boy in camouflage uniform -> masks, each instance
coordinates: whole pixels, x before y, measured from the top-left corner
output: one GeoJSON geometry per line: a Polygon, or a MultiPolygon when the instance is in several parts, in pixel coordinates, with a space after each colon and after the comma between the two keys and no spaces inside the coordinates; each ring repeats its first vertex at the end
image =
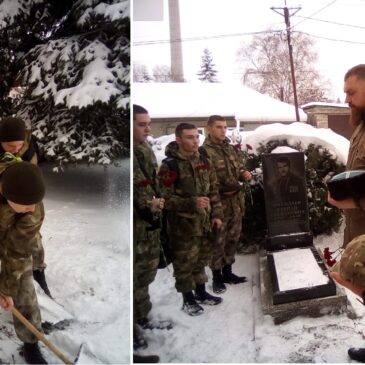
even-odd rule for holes
{"type": "Polygon", "coordinates": [[[213,227],[219,228],[222,224],[223,212],[217,189],[217,181],[214,170],[198,151],[199,141],[199,135],[195,125],[182,123],[177,126],[175,131],[176,141],[169,144],[166,148],[166,158],[162,163],[159,173],[161,184],[162,195],[165,199],[168,223],[168,233],[169,239],[172,244],[174,276],[176,281],[175,285],[178,292],[183,294],[183,310],[188,314],[194,316],[202,313],[203,309],[199,304],[217,305],[221,302],[223,298],[215,297],[206,292],[205,285],[207,278],[204,267],[210,262],[212,246],[207,237],[213,227]],[[175,161],[176,169],[172,168],[170,160],[175,161]]]}
{"type": "MultiPolygon", "coordinates": [[[[27,162],[17,162],[10,164],[1,163],[0,198],[0,249],[1,261],[0,284],[0,306],[10,312],[14,306],[40,331],[42,332],[40,312],[33,283],[32,272],[32,258],[31,254],[36,243],[37,237],[44,218],[44,209],[41,203],[45,192],[43,177],[38,167],[27,162]]],[[[26,361],[31,364],[47,364],[39,350],[37,338],[13,316],[15,330],[20,340],[24,342],[23,353],[26,361]]]]}
{"type": "MultiPolygon", "coordinates": [[[[27,130],[24,122],[21,118],[13,117],[6,117],[1,120],[0,125],[0,155],[2,156],[7,152],[24,161],[28,161],[35,165],[38,165],[38,147],[34,138],[29,130],[27,130]]],[[[33,261],[33,277],[39,284],[46,294],[50,297],[52,297],[45,278],[45,271],[46,265],[44,261],[44,250],[40,232],[37,238],[37,243],[34,248],[32,255],[33,261]]]]}
{"type": "Polygon", "coordinates": [[[157,193],[156,174],[157,164],[155,156],[151,148],[146,141],[146,139],[150,132],[150,118],[146,109],[137,105],[133,105],[133,219],[133,247],[134,245],[133,292],[134,340],[134,349],[147,347],[147,343],[142,337],[136,324],[144,329],[161,328],[172,328],[172,324],[167,321],[153,323],[147,317],[152,307],[148,291],[148,286],[154,281],[157,271],[160,255],[160,220],[161,212],[164,206],[164,199],[156,197],[157,193]]]}
{"type": "Polygon", "coordinates": [[[222,293],[226,291],[226,287],[224,283],[236,284],[245,282],[247,278],[238,276],[232,273],[232,265],[235,261],[235,256],[242,227],[242,222],[245,206],[245,200],[243,188],[240,182],[245,180],[249,180],[253,177],[250,172],[245,169],[244,162],[239,156],[237,152],[226,137],[227,125],[226,120],[222,117],[218,115],[213,115],[208,120],[207,128],[208,130],[208,135],[203,144],[204,147],[215,169],[219,185],[219,192],[222,204],[224,217],[222,228],[215,232],[216,237],[213,236],[213,255],[211,263],[211,267],[213,275],[213,291],[216,293],[222,293]]]}

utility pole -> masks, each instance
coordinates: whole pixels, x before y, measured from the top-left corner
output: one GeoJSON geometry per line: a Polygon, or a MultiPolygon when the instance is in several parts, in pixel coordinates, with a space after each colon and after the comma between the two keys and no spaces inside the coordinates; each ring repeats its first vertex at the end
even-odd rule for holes
{"type": "Polygon", "coordinates": [[[294,101],[296,117],[296,121],[298,122],[300,121],[299,112],[298,101],[297,97],[296,84],[294,67],[293,56],[293,50],[291,42],[290,17],[291,16],[297,13],[301,8],[302,7],[292,8],[287,8],[286,5],[286,0],[285,1],[285,7],[283,8],[279,8],[271,7],[271,11],[272,10],[279,14],[284,16],[286,27],[288,47],[289,49],[289,54],[291,73],[292,83],[293,87],[294,101]],[[289,14],[289,10],[295,10],[293,13],[289,14]],[[279,12],[278,10],[283,10],[284,13],[279,12]]]}

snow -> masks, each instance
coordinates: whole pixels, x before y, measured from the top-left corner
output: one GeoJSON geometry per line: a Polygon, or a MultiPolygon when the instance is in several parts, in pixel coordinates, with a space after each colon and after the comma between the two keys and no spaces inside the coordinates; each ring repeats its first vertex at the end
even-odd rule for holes
{"type": "MultiPolygon", "coordinates": [[[[193,82],[189,83],[132,83],[134,103],[147,107],[151,118],[178,118],[201,117],[207,118],[211,115],[216,114],[228,117],[238,118],[241,121],[259,121],[264,123],[281,122],[292,122],[296,120],[294,106],[277,100],[247,87],[239,83],[214,83],[193,82]],[[173,99],[176,102],[166,102],[173,99]]],[[[307,116],[300,108],[299,112],[301,121],[307,121],[307,116]]]]}
{"type": "MultiPolygon", "coordinates": [[[[275,326],[272,316],[263,314],[261,301],[259,271],[259,252],[251,254],[236,256],[236,261],[233,266],[233,272],[248,277],[247,283],[236,285],[227,285],[227,291],[221,295],[223,302],[216,306],[204,306],[204,312],[201,316],[190,317],[182,311],[182,295],[176,292],[172,264],[167,269],[159,270],[155,280],[150,286],[150,294],[153,305],[150,315],[155,320],[172,320],[175,327],[171,330],[145,330],[144,334],[149,344],[148,348],[137,353],[144,354],[159,354],[161,363],[339,363],[348,363],[350,360],[347,354],[348,347],[364,347],[365,319],[365,307],[358,302],[355,295],[349,291],[345,290],[352,308],[353,313],[327,314],[318,318],[300,316],[275,326]]],[[[349,143],[346,139],[328,130],[317,129],[301,123],[295,123],[291,125],[276,124],[258,128],[251,133],[242,133],[244,146],[247,142],[256,149],[260,143],[270,139],[285,136],[291,141],[302,141],[304,147],[311,142],[320,143],[331,151],[342,161],[346,161],[349,143]]],[[[327,246],[334,251],[342,245],[343,225],[339,232],[330,236],[324,235],[314,238],[314,246],[321,251],[327,246]]],[[[175,136],[169,135],[151,141],[160,161],[165,145],[175,136]]],[[[207,268],[208,279],[207,290],[212,293],[212,272],[207,268]]]]}
{"type": "Polygon", "coordinates": [[[273,253],[273,256],[275,264],[275,270],[277,275],[279,290],[280,291],[292,290],[302,288],[306,288],[320,285],[324,285],[328,283],[328,277],[324,275],[313,255],[312,251],[308,248],[300,249],[295,249],[285,250],[273,253]]]}
{"type": "MultiPolygon", "coordinates": [[[[92,166],[80,165],[76,168],[70,167],[63,173],[57,174],[51,172],[53,166],[41,164],[47,183],[47,188],[45,201],[46,217],[41,230],[47,263],[46,275],[49,288],[55,299],[50,301],[37,286],[42,319],[54,322],[72,318],[71,324],[65,330],[55,330],[46,337],[73,361],[80,346],[84,342],[80,364],[112,364],[129,363],[130,349],[130,235],[129,158],[119,162],[119,167],[110,166],[106,169],[100,166],[92,166]]],[[[0,310],[1,336],[0,358],[2,363],[25,363],[18,353],[18,348],[21,344],[14,332],[9,315],[0,310]]],[[[61,362],[42,345],[42,350],[49,363],[61,362]]]]}
{"type": "MultiPolygon", "coordinates": [[[[303,149],[307,148],[309,144],[313,143],[320,145],[324,148],[328,149],[334,158],[337,158],[339,162],[346,164],[349,147],[349,141],[344,137],[334,132],[330,129],[322,128],[316,128],[308,124],[295,122],[291,124],[274,123],[260,126],[253,131],[245,132],[240,132],[242,140],[241,144],[245,149],[246,143],[252,147],[252,153],[256,153],[257,149],[261,144],[265,144],[272,140],[280,139],[286,139],[288,143],[294,145],[300,142],[303,149]]],[[[165,156],[164,151],[167,144],[175,139],[175,136],[172,134],[154,139],[150,137],[151,142],[159,164],[165,156]]],[[[280,153],[284,152],[295,151],[294,149],[284,146],[282,146],[274,151],[280,153]]],[[[200,145],[204,140],[204,136],[200,136],[200,145]]]]}

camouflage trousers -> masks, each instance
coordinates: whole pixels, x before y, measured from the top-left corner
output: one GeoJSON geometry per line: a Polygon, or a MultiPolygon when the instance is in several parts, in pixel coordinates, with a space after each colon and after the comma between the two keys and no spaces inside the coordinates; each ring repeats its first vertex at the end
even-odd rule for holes
{"type": "Polygon", "coordinates": [[[235,256],[237,249],[238,242],[240,237],[242,226],[242,214],[238,213],[234,215],[223,219],[223,224],[221,228],[218,232],[218,237],[212,236],[212,248],[213,252],[212,259],[210,264],[211,270],[217,270],[221,269],[225,265],[229,265],[235,263],[235,256]]]}
{"type": "Polygon", "coordinates": [[[44,250],[42,242],[42,237],[40,233],[38,233],[37,236],[36,241],[36,245],[33,250],[32,252],[33,264],[33,270],[36,270],[43,271],[46,267],[47,266],[44,261],[45,253],[44,255],[44,250]]]}
{"type": "Polygon", "coordinates": [[[159,230],[147,232],[147,239],[142,241],[137,241],[134,245],[133,291],[133,313],[134,321],[141,319],[147,316],[152,307],[150,299],[148,287],[154,281],[157,271],[160,254],[159,230]]]}
{"type": "MultiPolygon", "coordinates": [[[[29,268],[25,272],[20,278],[20,284],[18,294],[13,298],[14,304],[21,314],[41,332],[43,332],[41,325],[41,316],[36,294],[35,289],[33,283],[33,275],[31,263],[30,263],[29,268]]],[[[38,341],[36,337],[17,319],[13,315],[13,320],[15,331],[18,337],[22,342],[33,343],[38,341]]]]}
{"type": "Polygon", "coordinates": [[[175,282],[175,286],[178,292],[185,293],[194,290],[196,286],[207,282],[208,278],[205,272],[205,266],[208,265],[211,258],[211,244],[206,236],[194,236],[192,237],[171,237],[171,243],[173,251],[173,263],[175,282]]]}

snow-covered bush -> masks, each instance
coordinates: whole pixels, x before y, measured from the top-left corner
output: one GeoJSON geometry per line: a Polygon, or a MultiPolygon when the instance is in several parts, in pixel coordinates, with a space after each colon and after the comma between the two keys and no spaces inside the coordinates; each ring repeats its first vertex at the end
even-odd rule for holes
{"type": "Polygon", "coordinates": [[[309,222],[311,230],[314,236],[325,233],[329,234],[334,231],[338,231],[342,221],[342,215],[340,210],[332,206],[327,203],[327,195],[326,180],[332,175],[343,171],[345,166],[335,158],[331,154],[328,150],[320,145],[310,144],[303,148],[300,142],[293,144],[289,144],[287,139],[276,139],[260,145],[253,154],[250,146],[246,144],[246,148],[242,153],[247,162],[247,168],[254,172],[255,179],[249,184],[246,184],[246,211],[243,224],[243,232],[241,242],[242,248],[249,244],[256,243],[262,244],[265,240],[267,230],[263,184],[261,155],[264,153],[270,153],[275,149],[281,146],[286,146],[304,153],[306,157],[305,167],[308,197],[309,222]]]}

